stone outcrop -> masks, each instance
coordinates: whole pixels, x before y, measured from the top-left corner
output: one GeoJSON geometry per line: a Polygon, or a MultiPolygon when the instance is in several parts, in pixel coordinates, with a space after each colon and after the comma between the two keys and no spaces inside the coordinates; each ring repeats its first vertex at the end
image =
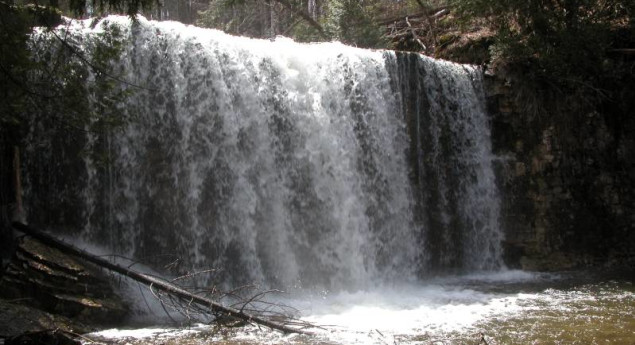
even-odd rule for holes
{"type": "Polygon", "coordinates": [[[96,325],[114,325],[121,321],[128,311],[125,303],[114,291],[109,281],[101,271],[61,252],[46,246],[38,241],[27,237],[19,239],[14,257],[4,273],[0,282],[0,296],[8,300],[19,301],[23,304],[40,309],[49,313],[71,318],[75,321],[96,325]]]}
{"type": "Polygon", "coordinates": [[[24,304],[24,300],[8,300],[0,299],[0,344],[2,338],[7,339],[11,337],[15,337],[30,332],[34,332],[50,330],[58,330],[80,334],[92,331],[93,327],[67,317],[52,314],[24,304]]]}
{"type": "Polygon", "coordinates": [[[599,105],[572,104],[572,98],[562,97],[560,104],[551,103],[535,89],[525,83],[522,74],[508,71],[498,71],[487,78],[487,97],[492,119],[492,133],[494,150],[499,158],[497,169],[503,196],[502,225],[506,230],[506,261],[512,267],[534,270],[558,270],[599,265],[626,265],[635,258],[635,147],[635,119],[631,114],[635,107],[633,90],[609,90],[614,94],[620,95],[620,99],[608,99],[599,105]]]}

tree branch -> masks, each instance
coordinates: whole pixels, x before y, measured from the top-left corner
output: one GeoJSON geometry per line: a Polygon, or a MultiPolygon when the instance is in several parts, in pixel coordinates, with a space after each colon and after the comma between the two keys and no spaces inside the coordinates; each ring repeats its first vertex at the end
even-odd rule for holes
{"type": "Polygon", "coordinates": [[[417,37],[416,31],[412,26],[407,16],[405,19],[405,20],[408,26],[413,37],[416,41],[423,49],[424,51],[428,49],[427,48],[423,43],[418,36],[417,37]]]}
{"type": "Polygon", "coordinates": [[[194,294],[176,285],[162,279],[126,268],[110,262],[61,241],[54,237],[18,222],[15,222],[11,224],[15,229],[35,238],[50,246],[58,249],[66,253],[77,257],[101,267],[128,277],[143,284],[151,287],[151,290],[155,290],[186,300],[190,303],[209,310],[215,313],[243,320],[249,323],[253,323],[264,326],[287,333],[292,333],[311,334],[310,332],[296,328],[258,316],[246,313],[231,307],[226,307],[215,301],[194,294]]]}
{"type": "Polygon", "coordinates": [[[331,39],[325,32],[321,25],[312,18],[309,14],[302,10],[296,8],[289,3],[288,0],[274,0],[286,8],[300,16],[308,23],[318,31],[321,36],[325,39],[331,39]]]}

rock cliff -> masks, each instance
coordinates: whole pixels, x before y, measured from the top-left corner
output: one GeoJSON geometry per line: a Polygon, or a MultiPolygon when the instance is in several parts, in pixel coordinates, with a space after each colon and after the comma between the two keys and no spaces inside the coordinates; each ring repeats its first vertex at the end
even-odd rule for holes
{"type": "Polygon", "coordinates": [[[635,121],[633,114],[635,93],[623,79],[603,90],[607,98],[596,104],[585,104],[584,100],[570,95],[547,95],[535,84],[526,82],[526,72],[510,69],[500,69],[487,78],[487,97],[491,115],[493,148],[500,159],[497,166],[499,181],[503,194],[502,224],[506,232],[506,260],[509,266],[532,270],[558,270],[599,265],[631,265],[635,254],[635,121]]]}

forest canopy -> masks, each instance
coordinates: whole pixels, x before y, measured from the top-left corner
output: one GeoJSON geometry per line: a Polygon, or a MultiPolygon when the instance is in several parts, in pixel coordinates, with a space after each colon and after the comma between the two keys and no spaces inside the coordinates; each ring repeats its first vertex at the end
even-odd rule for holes
{"type": "MultiPolygon", "coordinates": [[[[482,46],[479,58],[464,54],[460,61],[486,64],[505,62],[527,67],[536,78],[550,78],[554,83],[582,85],[594,89],[620,71],[607,56],[621,49],[633,49],[635,2],[620,0],[191,0],[102,0],[95,2],[83,0],[51,0],[47,3],[8,2],[1,1],[0,36],[2,52],[0,58],[0,85],[3,96],[0,123],[18,125],[26,112],[32,112],[34,106],[43,102],[71,108],[64,114],[85,114],[85,92],[72,89],[67,80],[57,88],[59,92],[41,96],[24,82],[33,71],[49,70],[47,82],[55,83],[55,74],[61,77],[69,76],[68,68],[87,69],[82,73],[72,74],[82,76],[91,71],[108,77],[108,58],[116,57],[117,43],[103,49],[101,59],[55,69],[51,64],[33,60],[27,46],[28,33],[36,26],[51,27],[58,23],[60,15],[77,18],[119,13],[135,16],[140,14],[152,19],[181,21],[185,23],[222,30],[232,34],[261,38],[273,38],[279,34],[300,41],[337,41],[365,48],[381,48],[416,51],[433,56],[453,59],[458,56],[445,52],[463,37],[471,35],[481,39],[482,46]]],[[[97,88],[99,97],[108,97],[102,104],[111,104],[126,95],[110,93],[115,87],[110,79],[97,88]]],[[[88,121],[89,115],[80,115],[70,119],[65,115],[64,121],[81,127],[82,121],[88,121]]],[[[65,42],[66,54],[77,55],[72,42],[65,42]]],[[[55,115],[61,111],[51,110],[55,115]]]]}

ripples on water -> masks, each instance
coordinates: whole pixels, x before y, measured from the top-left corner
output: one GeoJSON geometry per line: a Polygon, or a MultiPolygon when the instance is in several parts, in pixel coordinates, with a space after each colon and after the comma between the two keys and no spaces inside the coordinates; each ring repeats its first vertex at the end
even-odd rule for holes
{"type": "MultiPolygon", "coordinates": [[[[294,335],[286,336],[256,327],[218,332],[207,326],[199,326],[188,329],[161,329],[111,330],[91,335],[105,338],[120,344],[209,344],[411,344],[480,344],[482,336],[490,344],[635,344],[635,289],[632,278],[614,279],[587,273],[533,274],[517,271],[472,275],[431,280],[419,286],[379,287],[365,292],[331,293],[291,297],[284,302],[301,310],[304,319],[325,327],[312,337],[294,335]]],[[[620,276],[632,277],[632,273],[620,276]]]]}

